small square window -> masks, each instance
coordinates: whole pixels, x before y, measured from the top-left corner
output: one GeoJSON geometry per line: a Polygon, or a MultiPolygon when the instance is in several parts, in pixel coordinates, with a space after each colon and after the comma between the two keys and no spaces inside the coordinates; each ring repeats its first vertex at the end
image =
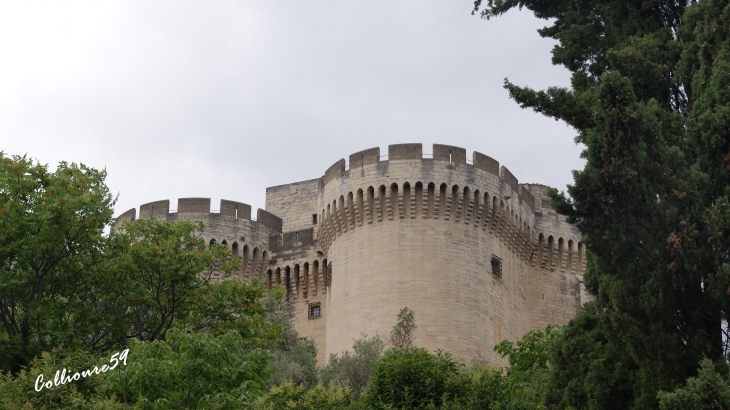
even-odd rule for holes
{"type": "Polygon", "coordinates": [[[502,277],[502,262],[500,258],[494,255],[492,255],[491,264],[492,274],[500,278],[502,277]]]}
{"type": "Polygon", "coordinates": [[[313,225],[317,225],[317,214],[312,214],[312,223],[313,225]]]}
{"type": "Polygon", "coordinates": [[[316,319],[320,317],[321,315],[321,307],[319,302],[313,302],[308,304],[308,319],[316,319]]]}

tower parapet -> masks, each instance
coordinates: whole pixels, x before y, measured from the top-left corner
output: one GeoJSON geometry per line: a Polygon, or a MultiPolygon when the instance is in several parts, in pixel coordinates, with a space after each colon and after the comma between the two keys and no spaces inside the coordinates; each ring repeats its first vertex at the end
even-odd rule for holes
{"type": "Polygon", "coordinates": [[[319,218],[322,222],[319,232],[321,246],[326,250],[338,235],[363,224],[404,217],[445,219],[458,223],[479,223],[486,229],[489,225],[484,217],[500,215],[504,208],[509,210],[510,215],[498,228],[506,228],[511,236],[500,238],[512,241],[531,241],[528,227],[534,222],[534,197],[520,185],[517,179],[506,167],[500,167],[497,161],[479,152],[473,152],[471,164],[467,163],[465,148],[434,143],[432,158],[424,157],[421,144],[398,144],[389,146],[388,160],[380,160],[380,149],[376,147],[350,155],[350,166],[348,170],[344,159],[339,160],[327,169],[320,183],[319,218]]]}

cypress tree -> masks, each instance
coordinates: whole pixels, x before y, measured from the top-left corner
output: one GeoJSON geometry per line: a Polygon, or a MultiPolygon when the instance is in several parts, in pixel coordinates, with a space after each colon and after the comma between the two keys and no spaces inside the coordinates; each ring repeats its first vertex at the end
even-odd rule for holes
{"type": "Polygon", "coordinates": [[[553,52],[553,63],[563,65],[572,72],[571,87],[537,91],[504,81],[510,95],[520,106],[566,122],[577,130],[576,142],[584,145],[585,169],[574,172],[574,182],[565,193],[551,192],[553,206],[578,227],[587,249],[588,267],[584,283],[595,297],[565,329],[552,354],[548,405],[584,408],[658,408],[657,391],[672,391],[694,375],[703,356],[722,366],[727,361],[727,313],[730,306],[730,102],[730,8],[728,0],[687,1],[645,0],[489,0],[483,9],[479,0],[474,5],[484,18],[493,18],[513,8],[529,8],[538,18],[551,19],[552,25],[539,30],[540,35],[558,40],[553,52]]]}

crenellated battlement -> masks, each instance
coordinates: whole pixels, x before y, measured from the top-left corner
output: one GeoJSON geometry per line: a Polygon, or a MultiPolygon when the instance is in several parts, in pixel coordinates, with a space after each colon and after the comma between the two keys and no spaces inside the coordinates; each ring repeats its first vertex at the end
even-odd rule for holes
{"type": "MultiPolygon", "coordinates": [[[[136,216],[136,209],[132,208],[121,214],[114,223],[113,228],[117,228],[124,222],[131,223],[137,219],[148,219],[160,217],[168,219],[173,218],[177,215],[190,214],[196,214],[200,219],[200,214],[209,214],[211,218],[224,217],[230,217],[236,220],[255,222],[279,232],[282,230],[282,220],[278,216],[261,209],[257,209],[257,217],[254,221],[251,217],[251,206],[244,203],[222,199],[220,202],[219,212],[211,212],[211,198],[179,198],[177,204],[177,210],[173,212],[170,211],[170,202],[168,199],[155,201],[141,205],[138,218],[136,216]]],[[[184,217],[181,219],[193,219],[184,217]]]]}
{"type": "Polygon", "coordinates": [[[529,191],[522,188],[517,178],[504,166],[500,167],[499,162],[488,156],[477,151],[473,151],[471,161],[467,161],[466,154],[466,149],[460,147],[440,144],[433,144],[432,154],[424,156],[422,144],[418,143],[411,144],[394,144],[388,146],[388,156],[381,156],[379,147],[372,148],[357,152],[349,156],[349,167],[344,158],[336,162],[327,169],[321,179],[320,187],[323,188],[331,182],[356,176],[359,170],[363,175],[366,168],[375,167],[379,169],[387,170],[391,162],[421,160],[421,169],[433,169],[437,164],[453,171],[464,174],[487,173],[497,177],[502,184],[511,188],[514,196],[522,198],[534,213],[534,200],[529,191]]]}
{"type": "Polygon", "coordinates": [[[477,151],[473,152],[471,163],[466,160],[466,150],[460,147],[438,144],[433,144],[433,154],[424,156],[421,144],[396,144],[389,146],[387,159],[382,158],[378,147],[357,152],[349,156],[350,167],[341,159],[328,168],[320,181],[319,191],[318,214],[321,221],[319,232],[320,246],[326,252],[337,237],[360,226],[405,219],[438,219],[459,224],[472,225],[494,235],[497,240],[502,241],[522,259],[528,259],[536,238],[534,232],[536,203],[528,188],[519,184],[518,179],[506,168],[490,157],[477,151]]]}

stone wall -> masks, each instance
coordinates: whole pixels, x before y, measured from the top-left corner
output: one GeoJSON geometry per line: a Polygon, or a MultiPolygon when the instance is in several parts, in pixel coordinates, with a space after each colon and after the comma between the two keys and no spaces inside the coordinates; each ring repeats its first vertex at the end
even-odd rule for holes
{"type": "Polygon", "coordinates": [[[312,216],[317,215],[317,203],[319,187],[319,179],[314,179],[306,181],[266,188],[266,210],[282,218],[283,222],[283,231],[286,232],[316,227],[312,216]]]}
{"type": "Polygon", "coordinates": [[[531,316],[532,328],[543,329],[549,324],[565,324],[576,315],[580,306],[592,298],[584,289],[582,276],[586,267],[583,247],[580,241],[580,236],[575,227],[569,224],[551,208],[546,186],[535,184],[526,185],[534,197],[536,205],[536,235],[531,266],[533,272],[530,283],[531,293],[530,297],[534,302],[531,306],[531,316]]]}

